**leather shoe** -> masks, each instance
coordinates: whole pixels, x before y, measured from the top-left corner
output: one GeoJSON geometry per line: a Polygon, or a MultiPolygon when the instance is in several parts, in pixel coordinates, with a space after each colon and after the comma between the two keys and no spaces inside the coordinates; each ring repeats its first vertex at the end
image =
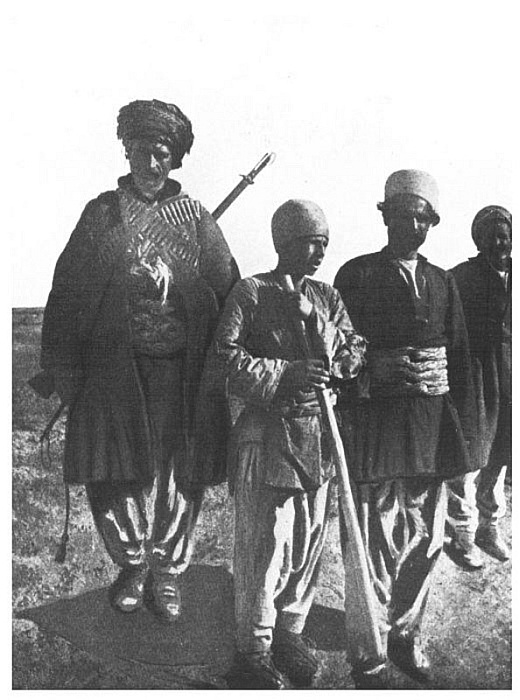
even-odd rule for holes
{"type": "Polygon", "coordinates": [[[247,654],[237,654],[232,668],[228,672],[225,677],[227,684],[230,689],[256,689],[281,690],[286,688],[283,677],[273,663],[272,657],[270,652],[256,652],[247,654]]]}
{"type": "Polygon", "coordinates": [[[172,574],[162,574],[152,573],[150,586],[147,598],[147,603],[150,608],[160,620],[167,623],[171,623],[176,621],[180,615],[181,611],[181,597],[177,581],[177,576],[172,574]]]}
{"type": "Polygon", "coordinates": [[[293,685],[297,688],[311,687],[312,684],[319,667],[317,662],[311,654],[308,646],[301,635],[281,628],[275,629],[273,635],[272,652],[275,665],[282,673],[286,674],[293,685]]]}
{"type": "Polygon", "coordinates": [[[140,567],[134,566],[123,568],[109,590],[109,599],[112,606],[120,612],[127,613],[131,613],[142,607],[144,598],[144,590],[148,571],[146,567],[140,567]]]}
{"type": "Polygon", "coordinates": [[[485,551],[488,554],[501,561],[506,561],[510,559],[511,555],[510,549],[506,543],[497,527],[481,527],[477,530],[476,537],[476,541],[479,547],[485,551]]]}
{"type": "Polygon", "coordinates": [[[456,533],[451,543],[453,552],[456,558],[469,569],[478,570],[484,566],[484,561],[480,550],[475,543],[475,538],[474,534],[466,533],[461,534],[456,533]]]}
{"type": "Polygon", "coordinates": [[[420,640],[416,637],[406,637],[396,634],[390,634],[388,640],[388,656],[399,668],[412,678],[424,683],[430,681],[431,669],[431,665],[429,660],[421,646],[420,640]]]}

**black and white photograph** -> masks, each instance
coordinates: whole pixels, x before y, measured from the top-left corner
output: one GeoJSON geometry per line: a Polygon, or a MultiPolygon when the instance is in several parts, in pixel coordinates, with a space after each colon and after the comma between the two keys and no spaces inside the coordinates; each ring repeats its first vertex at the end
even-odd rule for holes
{"type": "Polygon", "coordinates": [[[7,470],[6,550],[11,542],[12,572],[4,584],[13,635],[3,675],[6,691],[148,690],[512,690],[512,224],[516,130],[516,22],[513,2],[322,1],[206,2],[92,0],[81,4],[50,1],[8,4],[2,11],[6,86],[3,185],[6,194],[9,261],[6,324],[11,322],[12,431],[5,426],[7,470]]]}

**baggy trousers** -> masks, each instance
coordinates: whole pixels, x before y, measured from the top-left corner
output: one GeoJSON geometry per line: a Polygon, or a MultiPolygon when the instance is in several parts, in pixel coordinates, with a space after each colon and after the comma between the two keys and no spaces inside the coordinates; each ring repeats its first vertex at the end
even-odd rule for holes
{"type": "MultiPolygon", "coordinates": [[[[446,515],[446,489],[444,483],[421,477],[391,480],[378,483],[357,484],[354,490],[362,536],[367,556],[382,643],[385,650],[389,632],[408,638],[419,638],[421,625],[426,607],[433,574],[443,548],[444,527],[446,515]]],[[[348,621],[348,599],[345,603],[348,621]]]]}
{"type": "Polygon", "coordinates": [[[326,537],[331,498],[329,481],[312,492],[287,491],[263,485],[260,478],[263,453],[262,444],[250,442],[240,446],[235,486],[235,542],[234,557],[235,611],[239,652],[247,653],[270,650],[274,626],[298,633],[302,631],[316,591],[321,555],[326,537]]]}
{"type": "Polygon", "coordinates": [[[94,520],[112,560],[121,567],[149,566],[156,573],[181,574],[189,565],[193,544],[193,535],[203,495],[189,496],[180,489],[178,475],[183,472],[185,456],[183,435],[182,401],[178,400],[181,384],[182,363],[178,361],[139,357],[137,363],[149,418],[157,467],[153,482],[145,485],[137,483],[92,483],[87,486],[87,492],[94,520]]]}
{"type": "Polygon", "coordinates": [[[496,527],[500,519],[504,517],[506,513],[505,482],[507,465],[500,466],[492,464],[483,469],[468,473],[448,482],[449,488],[449,500],[448,511],[450,521],[456,531],[474,535],[479,524],[483,527],[489,528],[496,527]]]}

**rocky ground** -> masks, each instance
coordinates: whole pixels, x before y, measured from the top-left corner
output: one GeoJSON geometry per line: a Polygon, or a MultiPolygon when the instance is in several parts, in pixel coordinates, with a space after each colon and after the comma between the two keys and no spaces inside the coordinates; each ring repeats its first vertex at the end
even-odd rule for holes
{"type": "MultiPolygon", "coordinates": [[[[121,619],[106,603],[106,589],[116,572],[97,536],[81,486],[71,491],[71,539],[66,561],[59,565],[54,558],[64,518],[64,491],[59,469],[64,432],[63,420],[58,423],[51,439],[50,454],[41,456],[39,435],[57,405],[55,400],[39,400],[25,382],[37,369],[41,309],[15,309],[13,324],[13,689],[225,688],[224,676],[233,655],[232,586],[232,504],[224,485],[207,491],[198,530],[193,566],[182,583],[187,617],[176,629],[159,625],[148,612],[140,612],[130,621],[121,619]]],[[[434,582],[425,627],[425,643],[435,667],[432,687],[442,689],[506,689],[511,687],[511,566],[486,557],[486,567],[478,572],[465,571],[444,554],[434,582]]],[[[343,575],[338,537],[337,516],[334,516],[317,598],[309,619],[308,628],[321,669],[315,685],[320,688],[352,688],[346,651],[342,613],[343,575]]],[[[394,669],[396,688],[417,688],[421,686],[394,669]]],[[[510,532],[509,516],[505,528],[510,532]]]]}

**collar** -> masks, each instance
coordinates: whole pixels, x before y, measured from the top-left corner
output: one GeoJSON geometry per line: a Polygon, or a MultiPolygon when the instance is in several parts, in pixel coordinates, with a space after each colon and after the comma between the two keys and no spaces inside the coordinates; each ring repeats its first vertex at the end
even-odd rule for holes
{"type": "MultiPolygon", "coordinates": [[[[285,290],[285,285],[282,280],[282,276],[278,269],[276,267],[270,271],[270,273],[277,284],[280,285],[285,290]]],[[[305,294],[305,290],[309,287],[308,283],[311,278],[304,276],[302,282],[300,290],[301,294],[305,294]]]]}
{"type": "MultiPolygon", "coordinates": [[[[393,262],[398,260],[399,258],[394,257],[391,253],[388,246],[386,246],[378,252],[381,257],[382,257],[385,262],[393,262]]],[[[419,262],[427,262],[427,258],[418,252],[416,260],[419,262]]]]}
{"type": "MultiPolygon", "coordinates": [[[[164,186],[160,191],[154,200],[155,202],[164,200],[171,197],[176,196],[181,193],[181,187],[180,183],[172,179],[167,179],[164,186]]],[[[146,200],[134,185],[131,173],[118,178],[118,186],[123,189],[131,193],[136,198],[148,204],[152,204],[147,200],[146,200]]]]}

